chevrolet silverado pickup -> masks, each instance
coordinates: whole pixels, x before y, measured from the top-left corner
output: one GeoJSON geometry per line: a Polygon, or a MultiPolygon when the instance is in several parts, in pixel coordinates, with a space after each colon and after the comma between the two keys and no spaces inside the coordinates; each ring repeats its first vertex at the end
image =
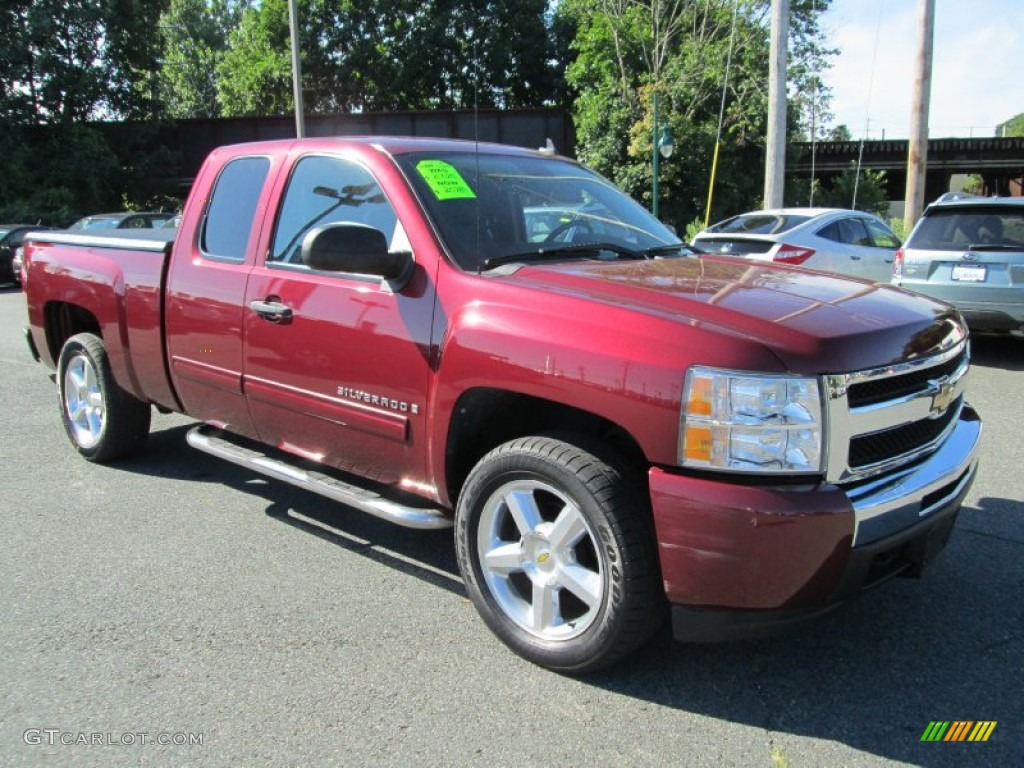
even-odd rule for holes
{"type": "Polygon", "coordinates": [[[944,546],[976,472],[981,420],[964,398],[970,359],[968,332],[956,309],[897,288],[788,267],[695,255],[666,227],[607,181],[575,162],[543,152],[449,140],[369,137],[308,139],[229,146],[213,151],[197,175],[176,232],[36,232],[25,247],[28,347],[56,374],[61,420],[72,445],[86,459],[100,463],[134,455],[144,448],[153,407],[195,418],[187,443],[200,450],[413,529],[454,528],[455,549],[468,594],[487,626],[517,654],[551,669],[576,674],[607,665],[641,646],[669,616],[675,637],[693,641],[755,636],[813,617],[892,577],[919,574],[944,546]]]}

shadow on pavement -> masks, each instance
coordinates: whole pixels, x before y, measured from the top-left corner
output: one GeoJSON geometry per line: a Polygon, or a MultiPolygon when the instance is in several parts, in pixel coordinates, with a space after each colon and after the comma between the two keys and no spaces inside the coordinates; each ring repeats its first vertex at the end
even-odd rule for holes
{"type": "MultiPolygon", "coordinates": [[[[920,581],[901,579],[865,595],[831,615],[784,636],[760,641],[702,645],[674,643],[666,627],[645,649],[608,670],[583,679],[581,683],[663,706],[785,734],[838,742],[880,758],[922,765],[1022,765],[1024,725],[1024,699],[1019,690],[1024,677],[1024,539],[1024,502],[1004,499],[983,499],[980,507],[964,507],[948,548],[920,581]],[[932,720],[994,720],[999,722],[987,743],[921,743],[920,738],[932,720]]],[[[259,475],[188,448],[184,437],[190,425],[154,431],[146,455],[114,465],[123,470],[176,479],[223,484],[265,500],[266,514],[357,554],[464,597],[449,531],[422,532],[400,528],[286,484],[256,480],[259,475]]]]}
{"type": "Polygon", "coordinates": [[[1015,371],[1024,370],[1024,336],[1017,334],[1006,335],[988,334],[971,334],[971,352],[972,364],[1015,371]]]}

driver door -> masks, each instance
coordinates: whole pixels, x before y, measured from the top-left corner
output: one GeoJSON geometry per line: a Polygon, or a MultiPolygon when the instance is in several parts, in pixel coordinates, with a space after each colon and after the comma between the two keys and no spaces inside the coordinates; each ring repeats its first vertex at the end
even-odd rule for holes
{"type": "Polygon", "coordinates": [[[429,378],[430,334],[435,287],[419,266],[409,283],[394,293],[380,280],[361,275],[313,270],[300,261],[303,237],[315,227],[334,222],[358,223],[384,231],[392,250],[411,250],[400,221],[378,182],[367,168],[351,158],[322,154],[299,157],[290,174],[265,259],[249,275],[245,308],[245,391],[255,428],[263,441],[301,456],[389,484],[424,475],[425,400],[429,378]]]}

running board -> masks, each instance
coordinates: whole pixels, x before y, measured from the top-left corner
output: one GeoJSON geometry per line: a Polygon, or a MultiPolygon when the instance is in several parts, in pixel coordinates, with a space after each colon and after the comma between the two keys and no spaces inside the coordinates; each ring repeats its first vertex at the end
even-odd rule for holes
{"type": "Polygon", "coordinates": [[[192,447],[267,476],[278,479],[404,527],[429,530],[450,528],[454,525],[452,519],[437,508],[408,506],[388,499],[373,491],[348,483],[324,473],[304,469],[231,441],[225,432],[209,425],[202,425],[189,430],[186,440],[192,447]]]}

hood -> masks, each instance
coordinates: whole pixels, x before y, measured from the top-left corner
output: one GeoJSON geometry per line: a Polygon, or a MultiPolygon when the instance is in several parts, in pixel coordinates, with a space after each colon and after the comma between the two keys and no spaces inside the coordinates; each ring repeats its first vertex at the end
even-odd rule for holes
{"type": "Polygon", "coordinates": [[[756,340],[765,345],[794,373],[835,373],[868,369],[934,353],[963,338],[967,332],[956,310],[945,304],[894,287],[797,268],[709,256],[687,258],[524,266],[504,278],[531,288],[597,302],[733,336],[756,340]]]}

